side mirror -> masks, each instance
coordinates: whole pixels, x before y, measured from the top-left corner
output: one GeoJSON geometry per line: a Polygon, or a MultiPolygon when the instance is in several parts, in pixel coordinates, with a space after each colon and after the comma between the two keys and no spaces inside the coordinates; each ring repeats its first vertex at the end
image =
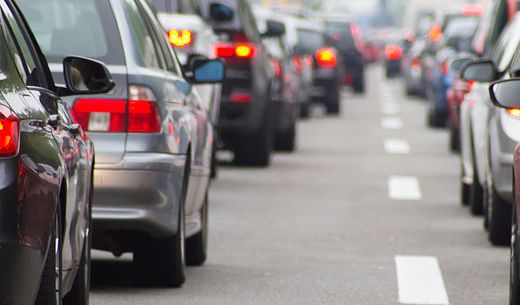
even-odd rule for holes
{"type": "Polygon", "coordinates": [[[209,10],[209,14],[212,21],[219,22],[227,22],[232,21],[234,17],[234,13],[233,9],[228,6],[224,4],[218,3],[212,3],[210,6],[209,10]]]}
{"type": "Polygon", "coordinates": [[[491,99],[496,106],[504,108],[520,108],[520,100],[519,96],[520,90],[520,79],[510,79],[498,81],[490,85],[489,90],[490,95],[491,99]]]}
{"type": "Polygon", "coordinates": [[[101,62],[86,58],[80,57],[66,57],[63,62],[66,87],[73,94],[96,94],[107,93],[115,87],[115,83],[113,82],[112,77],[106,66],[101,62]]]}
{"type": "Polygon", "coordinates": [[[479,82],[493,82],[498,78],[499,74],[495,65],[491,60],[480,60],[469,63],[462,69],[461,74],[461,78],[467,81],[473,80],[479,82]]]}
{"type": "Polygon", "coordinates": [[[464,68],[465,66],[474,61],[474,58],[470,57],[452,57],[448,62],[448,68],[451,74],[456,75],[460,75],[460,73],[464,68]]]}
{"type": "Polygon", "coordinates": [[[193,84],[198,84],[219,83],[223,81],[225,76],[225,66],[224,62],[220,59],[215,59],[211,60],[205,59],[195,59],[192,64],[192,75],[190,78],[190,82],[193,84]]]}
{"type": "Polygon", "coordinates": [[[279,37],[285,35],[286,31],[285,25],[281,22],[276,21],[272,20],[267,20],[266,25],[267,29],[266,30],[262,35],[264,37],[279,37]]]}

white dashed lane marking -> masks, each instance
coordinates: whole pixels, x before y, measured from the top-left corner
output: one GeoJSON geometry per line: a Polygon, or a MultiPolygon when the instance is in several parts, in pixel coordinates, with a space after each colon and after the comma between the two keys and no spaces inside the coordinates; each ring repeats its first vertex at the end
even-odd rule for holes
{"type": "Polygon", "coordinates": [[[403,304],[422,305],[449,305],[448,297],[439,264],[437,258],[426,256],[396,256],[395,259],[397,276],[399,299],[399,303],[403,304]]]}
{"type": "Polygon", "coordinates": [[[409,154],[411,149],[409,144],[407,140],[401,139],[385,139],[384,142],[384,148],[386,153],[391,154],[409,154]]]}
{"type": "Polygon", "coordinates": [[[416,177],[406,176],[391,176],[388,181],[389,192],[388,194],[390,199],[399,200],[421,200],[422,196],[418,179],[416,177]]]}
{"type": "Polygon", "coordinates": [[[386,117],[382,119],[382,123],[381,124],[383,129],[401,129],[403,125],[403,123],[401,119],[397,117],[386,117]]]}

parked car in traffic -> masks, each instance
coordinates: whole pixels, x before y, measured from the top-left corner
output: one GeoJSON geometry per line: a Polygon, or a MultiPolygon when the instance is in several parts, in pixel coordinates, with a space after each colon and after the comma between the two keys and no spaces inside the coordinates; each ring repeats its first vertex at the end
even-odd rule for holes
{"type": "MultiPolygon", "coordinates": [[[[470,119],[471,119],[474,169],[480,176],[475,176],[475,181],[479,182],[483,192],[482,197],[469,199],[474,211],[481,208],[484,213],[489,239],[494,244],[501,245],[508,244],[510,240],[510,228],[512,193],[512,173],[513,151],[520,140],[520,115],[493,107],[491,98],[489,94],[479,99],[474,98],[470,119]],[[479,199],[481,206],[475,206],[479,203],[479,199]]],[[[514,58],[520,45],[520,36],[518,32],[520,28],[520,13],[517,13],[501,35],[497,43],[491,60],[484,59],[470,63],[462,70],[462,75],[465,80],[471,80],[484,84],[488,84],[498,79],[505,79],[515,75],[520,69],[520,65],[516,65],[514,58]]]]}
{"type": "Polygon", "coordinates": [[[448,121],[449,113],[448,97],[447,92],[453,81],[453,77],[450,73],[448,65],[449,58],[457,54],[469,54],[471,51],[471,43],[479,21],[479,17],[474,15],[466,15],[462,14],[453,16],[446,22],[446,25],[434,59],[434,64],[431,68],[432,77],[429,83],[428,90],[428,101],[429,103],[427,121],[428,126],[433,127],[445,127],[448,121]]]}
{"type": "MultiPolygon", "coordinates": [[[[508,208],[512,216],[512,222],[505,222],[511,225],[511,238],[509,288],[509,305],[520,305],[520,247],[520,231],[519,227],[520,219],[519,213],[520,209],[520,145],[517,145],[513,153],[513,171],[512,186],[513,192],[512,197],[512,208],[508,208]]],[[[491,98],[495,105],[510,113],[520,110],[520,103],[518,99],[518,94],[520,91],[520,79],[515,78],[498,81],[491,85],[489,89],[491,98]]]]}
{"type": "Polygon", "coordinates": [[[60,98],[80,93],[85,95],[104,93],[113,89],[114,83],[105,65],[97,61],[81,57],[70,57],[64,52],[62,69],[66,77],[62,85],[55,85],[47,62],[32,34],[28,25],[12,0],[0,1],[1,20],[0,35],[0,69],[2,73],[0,81],[0,165],[2,169],[0,209],[0,303],[12,305],[54,304],[89,305],[90,273],[92,180],[94,163],[94,149],[91,141],[74,119],[70,106],[60,98]]]}
{"type": "Polygon", "coordinates": [[[263,35],[262,41],[266,47],[271,59],[274,75],[271,87],[271,98],[275,104],[275,137],[274,148],[277,150],[290,152],[296,150],[297,126],[300,110],[299,97],[298,93],[305,84],[299,74],[291,53],[289,45],[287,41],[286,30],[283,20],[283,16],[276,15],[273,11],[254,7],[254,13],[256,22],[263,35]],[[267,32],[269,28],[278,28],[277,32],[283,32],[284,34],[280,36],[273,36],[267,32]]]}
{"type": "MultiPolygon", "coordinates": [[[[234,163],[238,165],[257,166],[265,167],[270,164],[274,138],[275,104],[271,97],[271,89],[274,73],[269,54],[263,43],[261,34],[258,29],[248,1],[242,0],[232,0],[225,3],[214,3],[208,0],[199,0],[199,6],[201,15],[213,28],[220,39],[216,46],[216,56],[226,61],[226,76],[223,84],[221,96],[220,122],[219,135],[224,147],[232,151],[234,155],[234,163]]],[[[283,36],[283,31],[276,32],[276,29],[268,29],[270,36],[283,36]]]]}
{"type": "Polygon", "coordinates": [[[326,32],[330,39],[330,45],[335,48],[342,60],[340,61],[344,64],[343,75],[343,85],[351,86],[355,93],[363,93],[365,90],[365,60],[363,54],[364,43],[362,37],[360,27],[355,23],[351,21],[347,21],[338,19],[326,18],[324,22],[326,32]]]}
{"type": "MultiPolygon", "coordinates": [[[[217,37],[210,25],[200,17],[198,3],[196,0],[153,0],[152,4],[158,12],[157,16],[166,30],[170,42],[174,48],[181,64],[186,66],[192,60],[201,55],[212,59],[215,55],[215,45],[217,41],[217,37]]],[[[218,162],[216,158],[218,139],[218,132],[221,90],[221,84],[204,84],[194,86],[208,112],[210,120],[214,128],[214,135],[212,155],[212,177],[216,177],[217,174],[218,162]]]]}
{"type": "Polygon", "coordinates": [[[329,43],[329,37],[326,33],[323,24],[319,21],[301,18],[296,20],[296,32],[294,52],[300,56],[312,58],[312,69],[313,73],[312,77],[313,81],[311,94],[313,102],[321,103],[325,106],[327,114],[339,114],[341,106],[340,96],[343,85],[344,67],[342,63],[342,57],[334,47],[329,43]]]}
{"type": "Polygon", "coordinates": [[[114,78],[115,88],[108,93],[94,96],[86,96],[79,93],[66,98],[75,117],[96,145],[96,163],[94,172],[93,225],[93,248],[112,252],[116,255],[128,252],[134,253],[135,281],[140,284],[178,287],[185,281],[184,264],[197,265],[203,264],[206,258],[208,226],[208,193],[212,147],[212,129],[206,108],[193,87],[194,84],[218,82],[223,78],[224,66],[220,60],[197,59],[182,69],[162,27],[147,1],[143,0],[86,0],[82,1],[52,0],[35,1],[19,0],[18,4],[32,27],[43,52],[51,63],[54,78],[61,83],[68,75],[61,72],[63,56],[70,53],[91,57],[106,62],[114,78]]]}

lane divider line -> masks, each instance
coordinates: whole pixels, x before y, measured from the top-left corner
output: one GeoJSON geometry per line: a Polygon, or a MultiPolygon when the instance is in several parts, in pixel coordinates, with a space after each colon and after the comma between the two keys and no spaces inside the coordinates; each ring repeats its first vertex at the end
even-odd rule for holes
{"type": "Polygon", "coordinates": [[[409,143],[406,140],[402,139],[396,139],[390,138],[384,140],[384,148],[386,153],[391,154],[409,154],[411,150],[409,143]]]}
{"type": "Polygon", "coordinates": [[[383,129],[401,129],[403,125],[403,123],[401,119],[397,117],[386,117],[382,119],[381,125],[383,129]]]}
{"type": "Polygon", "coordinates": [[[381,109],[382,113],[386,115],[395,115],[399,113],[400,111],[400,110],[399,106],[395,103],[389,102],[384,102],[386,103],[382,104],[381,109]]]}
{"type": "Polygon", "coordinates": [[[449,301],[438,260],[434,257],[426,256],[395,256],[395,260],[398,286],[399,303],[403,304],[424,305],[449,305],[449,301]]]}
{"type": "Polygon", "coordinates": [[[421,200],[422,196],[418,178],[411,176],[390,176],[388,183],[388,195],[390,199],[397,200],[408,200],[412,201],[421,200]]]}

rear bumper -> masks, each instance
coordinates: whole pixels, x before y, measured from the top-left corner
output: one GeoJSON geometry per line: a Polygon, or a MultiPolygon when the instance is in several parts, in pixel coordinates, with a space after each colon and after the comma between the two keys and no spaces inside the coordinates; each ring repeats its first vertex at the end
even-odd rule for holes
{"type": "Polygon", "coordinates": [[[94,175],[93,228],[94,238],[94,247],[108,250],[106,238],[124,232],[135,232],[146,233],[155,237],[162,237],[174,235],[177,230],[177,222],[183,186],[186,156],[150,153],[127,153],[121,162],[114,164],[96,164],[94,175]]]}
{"type": "Polygon", "coordinates": [[[311,92],[311,96],[314,101],[322,101],[323,99],[327,99],[333,96],[337,96],[341,87],[338,71],[335,69],[316,69],[314,73],[313,82],[311,92]]]}

